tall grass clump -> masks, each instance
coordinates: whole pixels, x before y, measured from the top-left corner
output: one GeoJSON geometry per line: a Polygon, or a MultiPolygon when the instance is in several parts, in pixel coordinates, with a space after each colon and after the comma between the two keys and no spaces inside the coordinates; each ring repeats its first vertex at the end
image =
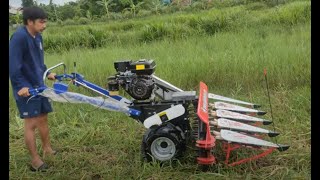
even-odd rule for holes
{"type": "Polygon", "coordinates": [[[293,2],[285,6],[281,6],[273,11],[273,12],[270,17],[271,22],[274,23],[284,25],[294,25],[299,23],[303,23],[310,22],[311,18],[311,1],[296,1],[298,2],[293,2]]]}
{"type": "Polygon", "coordinates": [[[198,32],[192,29],[188,29],[188,26],[181,24],[183,25],[176,25],[173,23],[158,23],[156,24],[147,24],[142,30],[142,32],[139,39],[141,42],[150,42],[158,40],[162,40],[165,38],[169,38],[173,40],[186,38],[195,33],[197,33],[198,32]]]}

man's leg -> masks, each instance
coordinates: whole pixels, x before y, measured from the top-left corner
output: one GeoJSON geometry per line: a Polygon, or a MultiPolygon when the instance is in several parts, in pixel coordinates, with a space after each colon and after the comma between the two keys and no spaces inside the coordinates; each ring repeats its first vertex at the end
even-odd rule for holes
{"type": "Polygon", "coordinates": [[[32,159],[32,163],[31,161],[33,167],[38,167],[43,164],[43,162],[37,152],[36,144],[35,131],[36,126],[37,128],[37,123],[38,119],[36,118],[25,118],[24,123],[24,131],[25,143],[28,149],[32,159]]]}
{"type": "Polygon", "coordinates": [[[45,150],[50,152],[51,148],[49,143],[48,133],[47,118],[47,114],[43,115],[45,113],[42,111],[50,112],[51,108],[50,106],[45,106],[48,108],[43,110],[42,108],[42,104],[41,99],[37,98],[29,99],[23,98],[25,99],[20,99],[16,101],[18,109],[19,109],[20,117],[24,118],[25,132],[25,142],[30,153],[32,160],[32,166],[37,169],[39,167],[44,164],[37,152],[36,143],[35,129],[38,129],[41,137],[43,147],[45,147],[45,150]]]}
{"type": "Polygon", "coordinates": [[[50,139],[49,135],[48,118],[48,114],[46,113],[42,113],[44,114],[39,115],[37,121],[36,126],[39,131],[40,136],[42,141],[42,146],[44,155],[47,154],[53,154],[55,152],[51,147],[50,139]]]}

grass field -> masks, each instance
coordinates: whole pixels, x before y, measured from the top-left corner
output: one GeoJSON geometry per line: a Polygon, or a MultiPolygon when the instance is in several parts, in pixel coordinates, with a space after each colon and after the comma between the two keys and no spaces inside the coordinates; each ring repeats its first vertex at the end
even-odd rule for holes
{"type": "MultiPolygon", "coordinates": [[[[169,163],[160,168],[160,163],[143,164],[140,160],[140,144],[142,136],[145,130],[142,124],[137,123],[132,119],[123,114],[99,109],[89,105],[67,104],[53,102],[54,112],[49,115],[49,122],[53,147],[62,151],[55,157],[46,157],[46,162],[52,166],[47,173],[33,173],[29,171],[28,164],[30,160],[24,144],[23,131],[23,122],[19,117],[12,94],[9,96],[10,134],[9,138],[10,146],[9,173],[10,179],[187,179],[311,179],[311,128],[311,36],[310,21],[285,25],[281,24],[246,26],[234,31],[221,31],[212,35],[190,36],[172,41],[169,37],[147,43],[112,44],[95,49],[75,48],[68,51],[46,53],[45,60],[48,67],[52,66],[60,62],[67,63],[69,73],[73,71],[73,62],[77,62],[77,72],[83,74],[87,80],[101,86],[105,87],[107,77],[114,74],[113,61],[122,60],[155,59],[157,66],[155,74],[161,78],[185,90],[198,90],[199,82],[203,80],[208,86],[210,92],[221,95],[242,100],[254,102],[262,105],[262,110],[268,111],[265,118],[271,119],[270,110],[263,71],[266,67],[270,92],[275,128],[281,134],[276,138],[278,143],[291,145],[288,151],[282,152],[276,151],[264,158],[235,167],[225,167],[221,161],[206,172],[202,172],[196,164],[193,152],[188,150],[178,163],[169,163]]],[[[96,96],[96,94],[87,90],[72,88],[73,90],[87,95],[96,96]]],[[[41,153],[40,139],[38,139],[38,148],[41,153]]],[[[274,127],[270,126],[265,128],[271,129],[274,127]]]]}

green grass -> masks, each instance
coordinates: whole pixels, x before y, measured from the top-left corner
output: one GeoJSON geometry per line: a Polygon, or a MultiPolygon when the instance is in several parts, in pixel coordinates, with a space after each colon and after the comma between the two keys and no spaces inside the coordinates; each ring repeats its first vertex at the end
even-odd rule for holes
{"type": "Polygon", "coordinates": [[[266,68],[270,77],[269,82],[271,87],[283,84],[289,87],[295,87],[297,84],[302,85],[310,85],[311,66],[310,59],[310,24],[294,26],[288,30],[278,26],[270,27],[263,26],[254,28],[245,28],[236,33],[231,32],[219,33],[218,35],[209,37],[191,37],[184,40],[174,42],[169,39],[159,42],[144,44],[140,46],[124,45],[115,46],[94,50],[86,50],[80,49],[74,50],[64,53],[51,54],[46,58],[48,66],[54,65],[63,60],[73,71],[73,62],[77,62],[77,70],[82,73],[86,78],[102,85],[106,84],[106,78],[115,72],[113,65],[114,61],[131,59],[136,60],[141,58],[154,59],[158,65],[156,75],[169,80],[174,84],[186,90],[198,85],[198,81],[202,80],[213,86],[214,90],[219,87],[232,89],[237,86],[241,86],[247,90],[258,88],[262,88],[264,78],[263,73],[264,68],[266,68]],[[88,70],[87,63],[92,64],[88,70]],[[199,72],[199,67],[203,70],[199,72]],[[174,67],[174,73],[171,71],[174,67]]]}
{"type": "MultiPolygon", "coordinates": [[[[53,147],[62,151],[54,158],[47,158],[46,162],[53,167],[47,173],[33,173],[28,170],[29,157],[24,144],[23,131],[23,122],[19,117],[10,88],[9,109],[10,122],[9,131],[9,148],[10,152],[9,167],[9,173],[10,179],[183,179],[311,179],[311,129],[311,63],[310,59],[311,51],[311,35],[310,22],[289,25],[281,24],[246,26],[235,31],[218,32],[211,36],[197,36],[174,40],[166,38],[160,41],[138,44],[114,44],[103,48],[93,49],[72,49],[55,53],[46,53],[45,60],[48,67],[52,66],[60,62],[65,62],[68,67],[68,73],[73,71],[73,62],[77,62],[77,72],[83,74],[87,80],[105,88],[107,77],[115,73],[113,62],[121,60],[155,59],[157,66],[155,74],[161,78],[185,90],[198,90],[199,82],[203,80],[208,86],[210,92],[229,97],[261,104],[263,109],[268,112],[264,118],[271,119],[270,111],[263,71],[266,67],[276,132],[282,133],[276,138],[278,143],[291,145],[288,151],[282,152],[276,151],[264,158],[235,167],[225,167],[221,161],[206,172],[202,172],[196,164],[193,152],[189,149],[178,163],[169,163],[161,167],[158,163],[144,164],[140,163],[140,144],[142,136],[145,130],[142,124],[137,123],[132,119],[121,113],[98,109],[90,105],[68,104],[53,102],[54,112],[49,114],[49,122],[53,147]]],[[[80,92],[87,95],[96,96],[94,92],[70,86],[73,91],[80,92]]],[[[218,147],[216,155],[219,160],[223,160],[224,156],[218,147]]],[[[40,139],[38,139],[38,148],[41,153],[40,139]]],[[[241,151],[240,156],[244,156],[248,151],[241,151]]],[[[272,125],[264,127],[272,130],[272,125]]],[[[57,73],[61,73],[61,69],[57,69],[57,73]]],[[[276,139],[267,139],[274,142],[276,139]]]]}
{"type": "MultiPolygon", "coordinates": [[[[207,36],[211,36],[219,32],[236,32],[243,28],[261,26],[272,26],[276,24],[280,25],[284,28],[289,28],[292,26],[302,23],[310,22],[311,16],[311,1],[295,1],[270,7],[265,3],[260,2],[267,7],[257,10],[252,7],[252,3],[245,5],[241,5],[229,7],[218,8],[214,7],[210,9],[201,11],[196,13],[192,12],[182,12],[171,14],[164,14],[160,16],[153,16],[146,18],[131,19],[126,21],[113,21],[102,23],[96,23],[88,25],[53,26],[49,25],[47,30],[43,33],[46,52],[58,52],[67,51],[71,49],[84,48],[108,47],[116,45],[135,44],[139,46],[144,43],[148,43],[168,38],[172,40],[177,40],[192,37],[207,36]]],[[[12,29],[9,33],[12,34],[12,29]]]]}

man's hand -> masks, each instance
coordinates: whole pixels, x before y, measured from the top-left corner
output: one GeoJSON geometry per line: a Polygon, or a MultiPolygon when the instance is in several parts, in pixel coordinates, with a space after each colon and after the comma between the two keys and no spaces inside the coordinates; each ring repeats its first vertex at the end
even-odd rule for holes
{"type": "Polygon", "coordinates": [[[18,91],[17,94],[20,96],[26,97],[30,96],[29,92],[29,88],[28,87],[24,87],[18,91]]]}
{"type": "Polygon", "coordinates": [[[55,80],[56,73],[51,73],[46,77],[50,80],[55,80]]]}

